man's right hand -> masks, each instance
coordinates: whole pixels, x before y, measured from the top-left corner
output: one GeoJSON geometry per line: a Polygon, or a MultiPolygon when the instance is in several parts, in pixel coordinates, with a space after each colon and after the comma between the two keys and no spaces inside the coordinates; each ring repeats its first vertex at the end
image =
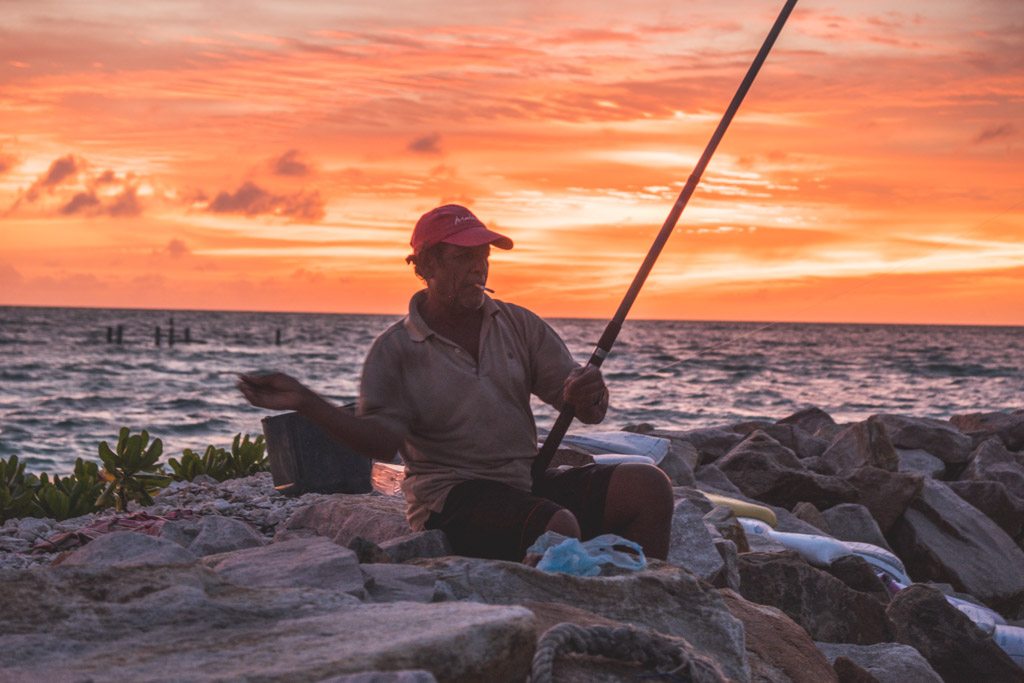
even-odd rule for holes
{"type": "Polygon", "coordinates": [[[289,410],[300,411],[308,402],[313,392],[294,378],[282,373],[272,373],[268,374],[240,374],[237,386],[243,395],[252,405],[273,410],[289,410]]]}

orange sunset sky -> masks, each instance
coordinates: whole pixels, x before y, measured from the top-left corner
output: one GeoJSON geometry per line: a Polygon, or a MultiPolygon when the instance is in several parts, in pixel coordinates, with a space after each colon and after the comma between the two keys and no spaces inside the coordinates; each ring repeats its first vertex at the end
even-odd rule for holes
{"type": "MultiPolygon", "coordinates": [[[[3,2],[0,29],[0,304],[401,313],[418,284],[404,260],[414,219],[440,202],[458,201],[516,240],[516,249],[493,256],[490,284],[498,295],[552,316],[610,317],[783,2],[761,0],[477,2],[362,2],[289,0],[254,2],[32,0],[3,2]]],[[[1024,324],[1024,4],[1018,0],[802,0],[728,132],[632,312],[638,318],[1024,324]]]]}

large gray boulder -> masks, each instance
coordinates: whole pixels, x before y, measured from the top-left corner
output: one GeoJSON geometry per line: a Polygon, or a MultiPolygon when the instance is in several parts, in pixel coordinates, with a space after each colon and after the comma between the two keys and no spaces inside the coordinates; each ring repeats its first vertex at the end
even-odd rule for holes
{"type": "Polygon", "coordinates": [[[979,441],[994,436],[998,437],[1009,449],[1016,451],[1024,451],[1024,410],[1018,410],[1010,413],[1002,412],[976,413],[955,415],[950,418],[950,422],[961,431],[979,441]]]}
{"type": "Polygon", "coordinates": [[[859,495],[857,502],[865,506],[870,512],[883,534],[887,534],[892,525],[901,517],[909,504],[920,492],[924,476],[903,472],[892,472],[869,466],[865,466],[847,475],[844,480],[856,489],[859,495]]]}
{"type": "Polygon", "coordinates": [[[1018,460],[1018,456],[1007,449],[999,439],[989,438],[982,443],[972,454],[969,462],[959,478],[966,481],[996,481],[1002,483],[1010,493],[1020,498],[1024,498],[1024,466],[1018,460]]]}
{"type": "Polygon", "coordinates": [[[431,560],[416,560],[416,565],[432,569],[452,599],[477,601],[492,604],[520,604],[528,602],[560,603],[582,608],[601,617],[686,639],[697,652],[716,661],[727,675],[739,681],[749,681],[750,674],[745,658],[742,624],[732,616],[718,593],[685,569],[654,561],[651,569],[609,576],[583,577],[547,573],[516,563],[480,560],[473,558],[451,557],[431,560]]]}
{"type": "Polygon", "coordinates": [[[762,431],[755,431],[716,463],[717,467],[745,494],[758,500],[789,508],[802,501],[807,501],[820,508],[826,508],[839,503],[855,501],[858,495],[854,488],[841,479],[814,473],[806,469],[794,453],[762,431]]]}
{"type": "Polygon", "coordinates": [[[1003,483],[995,481],[956,481],[946,483],[955,493],[971,505],[985,514],[1019,544],[1024,534],[1024,500],[1010,493],[1003,483]]]}
{"type": "Polygon", "coordinates": [[[649,431],[650,435],[669,439],[674,442],[681,441],[689,443],[696,451],[699,456],[698,462],[692,467],[695,471],[699,466],[713,463],[724,455],[744,438],[742,434],[726,429],[712,427],[685,431],[659,430],[649,431]]]}
{"type": "Polygon", "coordinates": [[[671,524],[670,546],[667,559],[670,563],[686,568],[705,581],[713,582],[725,568],[724,560],[715,546],[713,538],[704,524],[703,511],[686,499],[680,499],[675,502],[671,524]]]}
{"type": "Polygon", "coordinates": [[[745,625],[745,642],[753,680],[761,682],[798,683],[826,683],[837,680],[836,673],[815,646],[806,631],[778,609],[749,601],[731,590],[723,589],[721,593],[730,612],[745,625]]]}
{"type": "Polygon", "coordinates": [[[973,445],[973,440],[948,422],[930,418],[912,417],[888,414],[873,416],[884,426],[892,444],[899,448],[925,450],[948,464],[961,464],[968,461],[973,445]]]}
{"type": "Polygon", "coordinates": [[[801,410],[778,421],[779,424],[786,424],[794,426],[810,434],[829,434],[839,429],[832,417],[819,408],[812,406],[801,410]]]}
{"type": "Polygon", "coordinates": [[[278,529],[275,539],[280,540],[306,535],[324,536],[343,546],[347,546],[358,537],[380,544],[412,533],[405,516],[405,503],[401,497],[366,494],[347,495],[338,493],[328,499],[297,509],[278,529]]]}
{"type": "Polygon", "coordinates": [[[846,428],[838,434],[821,456],[821,460],[827,464],[836,473],[845,474],[864,466],[872,466],[883,470],[894,471],[898,470],[899,460],[885,429],[877,419],[873,417],[865,421],[854,424],[846,428]]]}
{"type": "Polygon", "coordinates": [[[385,541],[379,547],[385,552],[392,562],[399,563],[418,558],[440,557],[452,554],[451,544],[444,532],[436,529],[418,532],[385,541]]]}
{"type": "Polygon", "coordinates": [[[166,522],[161,529],[161,537],[175,542],[187,548],[197,557],[264,545],[268,540],[249,525],[239,520],[219,515],[207,515],[197,519],[177,520],[166,522]]]}
{"type": "Polygon", "coordinates": [[[740,557],[740,592],[747,600],[779,609],[801,626],[816,640],[868,644],[890,640],[891,632],[883,605],[869,595],[852,589],[826,572],[811,566],[793,553],[776,554],[752,552],[740,557]]]}
{"type": "Polygon", "coordinates": [[[342,674],[374,671],[427,670],[440,681],[523,680],[528,672],[535,644],[531,613],[522,607],[456,603],[422,604],[411,603],[363,604],[351,596],[331,590],[283,588],[260,590],[230,584],[202,567],[148,567],[110,570],[74,567],[0,572],[4,593],[5,618],[0,621],[0,678],[11,682],[108,680],[153,681],[194,681],[255,680],[273,682],[317,681],[342,674]]]}
{"type": "Polygon", "coordinates": [[[240,586],[264,588],[309,587],[350,593],[358,597],[364,597],[364,578],[355,553],[322,537],[292,539],[264,546],[204,557],[202,563],[226,580],[240,586]]]}
{"type": "Polygon", "coordinates": [[[822,514],[827,523],[829,534],[840,540],[867,543],[891,550],[877,523],[867,508],[862,505],[854,503],[848,503],[835,506],[826,510],[822,514]]]}
{"type": "Polygon", "coordinates": [[[84,566],[98,569],[102,568],[121,569],[137,567],[175,565],[189,565],[195,563],[197,558],[192,552],[169,540],[129,531],[120,531],[102,535],[63,558],[60,563],[69,566],[84,566]]]}
{"type": "Polygon", "coordinates": [[[975,681],[1018,683],[1024,681],[1024,671],[987,635],[966,616],[950,604],[938,590],[918,583],[896,594],[889,606],[887,612],[893,624],[897,641],[912,646],[921,653],[943,680],[948,682],[975,681]]]}
{"type": "Polygon", "coordinates": [[[942,460],[921,449],[900,449],[895,449],[898,457],[898,471],[917,473],[935,479],[942,479],[946,472],[946,465],[942,460]]]}
{"type": "Polygon", "coordinates": [[[910,576],[919,581],[929,580],[950,583],[956,590],[970,594],[992,606],[1015,612],[1024,600],[1024,553],[1004,531],[977,509],[963,500],[944,484],[933,480],[925,480],[920,494],[912,501],[901,519],[893,527],[888,536],[893,548],[903,561],[910,576]]]}
{"type": "Polygon", "coordinates": [[[864,669],[881,683],[942,683],[942,679],[934,670],[928,662],[915,648],[908,645],[896,643],[881,643],[870,645],[860,645],[845,643],[816,642],[815,644],[831,664],[839,657],[846,657],[864,669]]]}
{"type": "Polygon", "coordinates": [[[757,430],[763,431],[784,446],[790,449],[801,459],[816,458],[822,455],[827,449],[829,445],[828,441],[815,436],[792,424],[780,423],[775,423],[767,421],[751,421],[753,422],[740,423],[732,426],[733,431],[744,435],[748,435],[757,430]]]}

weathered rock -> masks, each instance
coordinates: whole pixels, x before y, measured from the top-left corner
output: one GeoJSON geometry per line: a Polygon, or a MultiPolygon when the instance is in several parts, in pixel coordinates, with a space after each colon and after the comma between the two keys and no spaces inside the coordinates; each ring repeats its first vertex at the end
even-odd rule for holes
{"type": "Polygon", "coordinates": [[[691,486],[695,485],[694,470],[700,457],[695,447],[690,442],[677,439],[670,439],[670,447],[668,452],[658,465],[667,475],[674,486],[691,486]]]}
{"type": "Polygon", "coordinates": [[[65,556],[59,563],[69,566],[86,566],[94,568],[124,568],[144,566],[175,565],[189,565],[195,563],[197,558],[192,552],[171,541],[130,531],[120,531],[103,535],[65,556]]]}
{"type": "Polygon", "coordinates": [[[299,509],[279,528],[277,540],[282,540],[309,532],[329,538],[339,545],[347,546],[350,541],[358,536],[378,544],[412,533],[405,518],[404,500],[399,497],[371,495],[351,495],[337,494],[319,502],[299,509]]]}
{"type": "Polygon", "coordinates": [[[715,428],[705,428],[696,430],[682,431],[656,430],[649,433],[653,436],[688,442],[695,448],[699,455],[699,461],[694,468],[714,462],[723,456],[744,438],[742,435],[727,429],[715,428]]]}
{"type": "Polygon", "coordinates": [[[1002,442],[995,438],[991,438],[983,442],[971,455],[971,459],[959,478],[968,481],[997,481],[1003,484],[1010,493],[1020,498],[1024,498],[1024,467],[1017,461],[1017,456],[1006,449],[1002,442]]]}
{"type": "Polygon", "coordinates": [[[435,529],[421,532],[417,532],[385,541],[379,547],[386,552],[392,562],[400,563],[417,558],[440,557],[452,554],[450,542],[444,532],[435,529]]]}
{"type": "Polygon", "coordinates": [[[755,431],[716,463],[717,465],[743,493],[756,499],[789,508],[801,501],[806,501],[821,507],[829,507],[841,502],[850,502],[857,498],[857,491],[841,479],[813,473],[805,469],[793,452],[762,432],[755,431]]]}
{"type": "Polygon", "coordinates": [[[805,502],[800,502],[794,506],[792,512],[796,517],[818,529],[825,534],[832,535],[827,522],[822,513],[812,504],[805,502]]]}
{"type": "Polygon", "coordinates": [[[444,600],[444,594],[437,586],[435,574],[424,568],[410,565],[390,564],[366,564],[360,566],[368,602],[419,602],[426,603],[444,600]]]}
{"type": "Polygon", "coordinates": [[[751,680],[756,681],[791,681],[795,683],[823,683],[837,680],[835,673],[825,658],[817,649],[805,630],[776,608],[750,602],[731,590],[720,590],[726,605],[734,617],[743,622],[745,633],[745,644],[751,667],[751,680]]]}
{"type": "MultiPolygon", "coordinates": [[[[346,547],[354,552],[360,564],[389,563],[393,562],[392,557],[376,543],[357,536],[348,543],[346,547]]],[[[287,540],[292,540],[295,538],[314,538],[315,534],[301,535],[288,536],[287,540]]]]}
{"type": "Polygon", "coordinates": [[[878,679],[865,669],[852,660],[844,656],[838,656],[832,664],[840,683],[879,683],[878,679]]]}
{"type": "Polygon", "coordinates": [[[890,599],[889,593],[885,586],[879,578],[874,567],[861,557],[854,555],[837,558],[830,566],[823,568],[829,574],[843,582],[847,586],[860,593],[869,595],[882,604],[887,604],[890,599]]]}
{"type": "Polygon", "coordinates": [[[778,608],[804,628],[815,640],[868,644],[890,640],[891,633],[883,605],[871,597],[849,588],[841,581],[821,570],[814,568],[792,553],[778,554],[750,553],[740,557],[741,594],[748,600],[778,608]]]}
{"type": "Polygon", "coordinates": [[[858,490],[859,496],[857,502],[865,506],[876,521],[883,534],[887,534],[895,521],[901,517],[912,499],[920,492],[923,479],[921,475],[906,473],[890,472],[867,466],[861,468],[846,476],[846,481],[858,490]]]}
{"type": "Polygon", "coordinates": [[[829,442],[790,424],[761,421],[751,421],[753,422],[740,423],[732,426],[733,431],[744,435],[748,435],[757,430],[762,431],[796,454],[798,458],[803,459],[821,456],[828,448],[829,442]]]}
{"type": "Polygon", "coordinates": [[[712,464],[699,467],[695,472],[695,477],[698,487],[709,487],[721,492],[726,495],[742,493],[717,466],[712,464]]]}
{"type": "Polygon", "coordinates": [[[743,553],[749,551],[746,533],[732,509],[723,505],[715,505],[711,510],[704,514],[703,520],[709,531],[713,530],[712,535],[716,534],[722,538],[733,542],[738,552],[743,553]]]}
{"type": "Polygon", "coordinates": [[[713,583],[716,587],[727,588],[738,591],[740,585],[738,551],[736,543],[730,540],[723,538],[714,538],[714,545],[723,561],[724,565],[723,569],[716,578],[713,583]]]}
{"type": "Polygon", "coordinates": [[[687,569],[705,581],[713,582],[726,567],[703,521],[703,512],[686,499],[676,501],[672,516],[670,542],[667,561],[687,569]]]}
{"type": "Polygon", "coordinates": [[[237,585],[256,588],[308,587],[346,592],[361,598],[365,595],[363,574],[354,552],[321,537],[293,539],[255,548],[246,549],[204,557],[202,563],[213,570],[224,579],[237,585]]]}
{"type": "Polygon", "coordinates": [[[925,479],[923,488],[888,535],[893,548],[904,562],[910,576],[919,581],[933,580],[950,583],[957,590],[968,593],[994,607],[1014,611],[1024,600],[1024,552],[993,522],[982,513],[959,497],[946,484],[925,479]]]}
{"type": "Polygon", "coordinates": [[[830,534],[840,540],[867,543],[891,550],[875,519],[867,508],[857,503],[844,503],[825,510],[822,514],[828,526],[830,534]]]}
{"type": "Polygon", "coordinates": [[[332,677],[318,681],[318,683],[437,683],[437,679],[430,672],[422,670],[405,670],[407,671],[386,672],[376,671],[332,677]]]}
{"type": "Polygon", "coordinates": [[[875,416],[865,421],[854,424],[840,432],[821,456],[822,460],[828,463],[836,473],[845,474],[864,466],[870,466],[889,471],[897,471],[899,462],[897,455],[888,437],[885,429],[875,416]]]}
{"type": "Polygon", "coordinates": [[[967,462],[973,446],[972,439],[947,422],[936,419],[883,414],[874,416],[884,427],[892,444],[897,447],[907,449],[922,449],[937,457],[947,464],[958,464],[967,462]]]}
{"type": "Polygon", "coordinates": [[[898,459],[898,471],[916,473],[935,479],[941,479],[945,476],[946,466],[943,461],[924,450],[918,449],[907,449],[897,448],[896,451],[898,459]]]}
{"type": "Polygon", "coordinates": [[[956,481],[946,483],[957,495],[986,515],[1016,541],[1024,535],[1024,500],[1011,494],[1001,482],[989,481],[956,481]]]}
{"type": "Polygon", "coordinates": [[[256,546],[264,545],[268,540],[245,522],[218,515],[207,515],[198,519],[170,521],[164,524],[161,530],[161,537],[183,545],[198,557],[256,546]]]}
{"type": "Polygon", "coordinates": [[[17,526],[16,537],[31,544],[38,540],[42,539],[49,535],[53,527],[53,520],[31,517],[26,517],[13,521],[17,526]]]}
{"type": "Polygon", "coordinates": [[[199,566],[97,570],[69,567],[0,573],[0,582],[5,588],[5,617],[0,623],[0,670],[5,681],[75,680],[190,681],[258,680],[263,681],[316,681],[345,673],[423,669],[443,681],[524,680],[535,648],[531,613],[522,607],[459,603],[421,604],[405,603],[363,605],[350,596],[328,590],[280,588],[272,590],[255,590],[232,585],[199,566]]]}
{"type": "Polygon", "coordinates": [[[822,430],[828,430],[837,428],[835,421],[824,411],[819,408],[813,406],[799,411],[778,421],[779,424],[787,424],[795,426],[807,433],[812,434],[818,433],[822,430]]]}
{"type": "Polygon", "coordinates": [[[997,436],[1007,448],[1016,451],[1024,451],[1024,410],[1018,410],[1011,413],[998,412],[962,414],[951,417],[950,422],[963,433],[981,440],[991,436],[997,436]]]}
{"type": "Polygon", "coordinates": [[[468,599],[491,604],[520,604],[527,601],[564,603],[575,606],[586,606],[587,610],[603,617],[686,639],[697,651],[714,659],[728,676],[740,680],[749,680],[749,672],[744,656],[742,624],[732,617],[717,592],[684,569],[655,561],[647,571],[589,578],[547,573],[516,563],[479,560],[474,558],[450,557],[430,560],[417,560],[414,564],[434,570],[454,600],[468,599]]]}
{"type": "Polygon", "coordinates": [[[908,645],[896,643],[882,643],[870,645],[860,645],[840,643],[815,642],[818,648],[831,663],[839,657],[845,657],[855,662],[872,675],[881,683],[941,683],[941,679],[928,662],[915,648],[908,645]]]}
{"type": "Polygon", "coordinates": [[[886,611],[893,624],[897,641],[914,647],[920,652],[944,681],[1024,681],[1024,670],[1014,664],[1013,660],[987,635],[973,624],[969,618],[947,602],[938,590],[920,584],[916,584],[896,594],[886,611]]]}

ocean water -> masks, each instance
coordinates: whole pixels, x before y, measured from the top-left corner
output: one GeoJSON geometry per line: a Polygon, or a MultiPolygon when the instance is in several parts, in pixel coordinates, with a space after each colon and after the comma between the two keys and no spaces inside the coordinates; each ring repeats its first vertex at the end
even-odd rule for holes
{"type": "MultiPolygon", "coordinates": [[[[247,405],[234,387],[236,373],[268,368],[289,372],[337,403],[355,401],[361,362],[374,337],[400,316],[383,316],[0,307],[0,458],[16,454],[34,471],[68,472],[76,457],[96,459],[98,442],[115,440],[120,426],[147,430],[164,441],[165,457],[178,456],[183,448],[202,449],[208,444],[228,446],[235,432],[259,433],[263,411],[247,405]],[[107,327],[123,326],[123,344],[107,343],[107,327]],[[173,317],[178,344],[167,346],[167,326],[173,317]],[[155,346],[155,327],[162,327],[162,346],[155,346]],[[187,327],[194,343],[180,343],[187,327]]],[[[881,411],[946,419],[955,413],[1024,408],[1024,327],[984,327],[794,324],[662,321],[628,321],[603,369],[613,398],[604,429],[645,421],[663,428],[686,429],[760,418],[779,419],[811,404],[824,409],[838,421],[856,421],[881,411]]],[[[606,321],[553,319],[551,323],[581,362],[587,360],[606,321]]],[[[538,402],[534,404],[539,427],[551,426],[554,410],[538,402]]],[[[577,423],[573,430],[594,429],[577,423]]]]}

